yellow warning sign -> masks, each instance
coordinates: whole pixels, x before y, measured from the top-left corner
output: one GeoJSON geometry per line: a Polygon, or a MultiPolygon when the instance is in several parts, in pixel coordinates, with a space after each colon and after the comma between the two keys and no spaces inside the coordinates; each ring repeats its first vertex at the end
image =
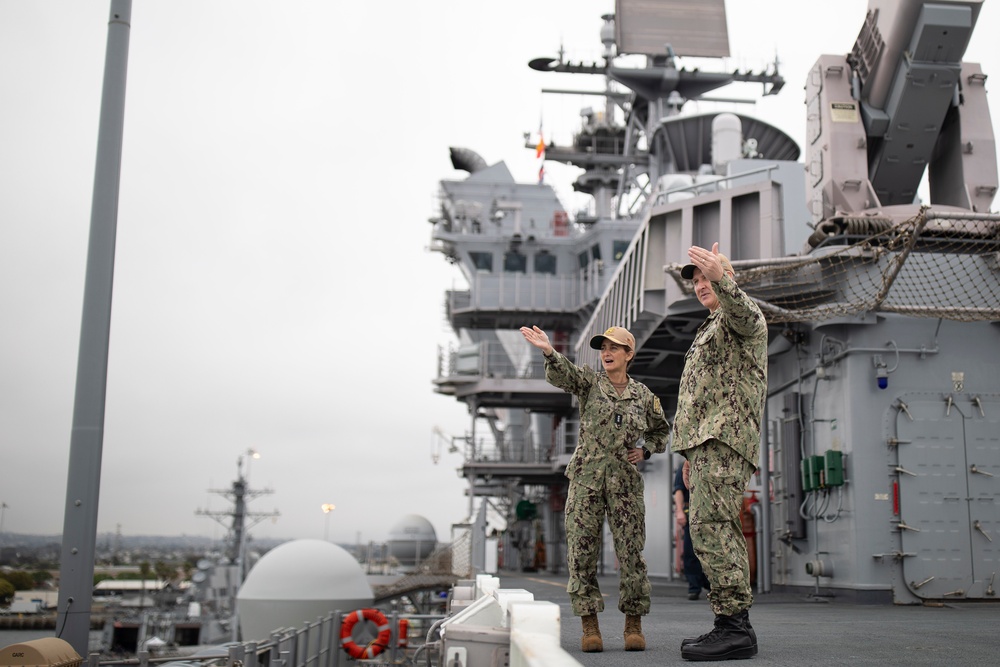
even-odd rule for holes
{"type": "Polygon", "coordinates": [[[831,122],[842,122],[855,123],[859,121],[857,104],[853,102],[835,102],[831,104],[831,122]]]}

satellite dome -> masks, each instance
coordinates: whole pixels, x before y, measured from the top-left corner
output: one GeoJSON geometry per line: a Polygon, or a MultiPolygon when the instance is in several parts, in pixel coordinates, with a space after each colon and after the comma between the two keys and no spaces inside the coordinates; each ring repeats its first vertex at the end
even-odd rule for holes
{"type": "Polygon", "coordinates": [[[397,560],[403,572],[412,569],[434,551],[437,545],[436,533],[430,522],[424,517],[414,514],[408,514],[403,517],[390,529],[388,543],[389,554],[397,560]]]}
{"type": "Polygon", "coordinates": [[[284,543],[265,554],[249,572],[237,596],[237,606],[242,636],[245,641],[264,640],[269,638],[271,631],[283,627],[299,627],[337,610],[345,611],[372,606],[374,595],[361,566],[353,556],[337,544],[315,539],[302,539],[284,543]]]}

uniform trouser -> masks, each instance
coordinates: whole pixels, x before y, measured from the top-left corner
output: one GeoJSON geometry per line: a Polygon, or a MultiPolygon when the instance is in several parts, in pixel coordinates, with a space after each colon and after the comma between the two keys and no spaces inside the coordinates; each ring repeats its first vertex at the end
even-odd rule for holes
{"type": "Polygon", "coordinates": [[[620,567],[619,596],[618,610],[628,615],[647,615],[650,608],[650,585],[645,561],[642,554],[645,542],[645,509],[642,489],[616,492],[592,489],[570,482],[565,509],[569,579],[567,587],[575,616],[584,616],[604,611],[604,602],[597,579],[597,566],[605,517],[607,517],[620,567]]]}
{"type": "Polygon", "coordinates": [[[690,492],[689,521],[692,544],[711,586],[708,596],[713,613],[728,616],[749,608],[753,601],[746,541],[742,533],[741,513],[744,493],[754,466],[726,444],[716,439],[710,439],[701,445],[682,452],[690,463],[690,492]]]}

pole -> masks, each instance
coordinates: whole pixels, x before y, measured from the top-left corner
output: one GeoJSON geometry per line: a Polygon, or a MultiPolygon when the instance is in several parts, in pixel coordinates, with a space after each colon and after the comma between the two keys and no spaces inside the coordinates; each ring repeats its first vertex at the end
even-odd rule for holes
{"type": "Polygon", "coordinates": [[[2,565],[3,547],[3,527],[5,512],[8,506],[5,502],[0,501],[0,565],[2,565]]]}
{"type": "Polygon", "coordinates": [[[763,593],[771,593],[771,521],[770,476],[770,436],[767,404],[765,400],[763,422],[761,452],[761,484],[762,488],[760,501],[761,519],[761,557],[757,563],[758,581],[758,592],[763,593]]]}
{"type": "Polygon", "coordinates": [[[131,0],[111,0],[96,159],[94,186],[70,449],[61,559],[57,635],[64,639],[83,657],[88,654],[103,438],[112,291],[124,115],[126,73],[131,16],[131,0]]]}
{"type": "Polygon", "coordinates": [[[329,525],[330,515],[332,511],[336,509],[336,505],[329,503],[325,503],[320,506],[322,510],[326,516],[325,518],[325,522],[324,541],[329,541],[329,525]]]}
{"type": "MultiPolygon", "coordinates": [[[[235,563],[236,567],[236,581],[230,580],[230,596],[231,606],[230,613],[231,641],[238,641],[240,629],[236,601],[239,589],[242,585],[246,575],[244,562],[246,543],[246,503],[248,484],[240,466],[239,478],[234,484],[234,505],[233,528],[236,545],[235,563]]],[[[244,458],[241,454],[240,461],[244,458]]]]}

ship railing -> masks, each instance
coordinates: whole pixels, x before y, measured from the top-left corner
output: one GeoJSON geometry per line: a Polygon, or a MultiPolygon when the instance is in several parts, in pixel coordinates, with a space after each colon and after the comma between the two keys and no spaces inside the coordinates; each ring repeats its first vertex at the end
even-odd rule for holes
{"type": "Polygon", "coordinates": [[[516,437],[506,436],[499,442],[494,438],[477,438],[471,442],[472,450],[467,453],[467,460],[479,463],[525,463],[532,464],[543,463],[551,460],[552,445],[544,443],[536,443],[530,432],[523,436],[516,437]]]}
{"type": "Polygon", "coordinates": [[[481,272],[473,276],[469,290],[451,290],[446,293],[448,316],[467,311],[491,310],[520,311],[576,312],[601,295],[602,287],[600,277],[604,270],[602,262],[588,262],[588,266],[570,275],[558,275],[543,273],[503,272],[499,273],[481,272]]]}
{"type": "MultiPolygon", "coordinates": [[[[664,267],[674,258],[681,260],[687,247],[697,242],[702,234],[710,234],[712,239],[736,239],[740,237],[739,216],[732,213],[735,203],[752,191],[760,201],[768,201],[782,178],[781,164],[769,163],[760,167],[688,186],[653,193],[640,226],[611,277],[607,288],[599,298],[588,321],[581,330],[575,349],[577,363],[599,366],[598,354],[584,342],[613,323],[631,330],[640,348],[660,323],[673,296],[674,279],[668,280],[664,267]],[[683,195],[705,195],[701,198],[695,197],[675,199],[683,195]]],[[[741,253],[746,256],[764,256],[772,253],[778,247],[780,224],[766,224],[741,253]]]]}
{"type": "Polygon", "coordinates": [[[673,187],[668,190],[657,190],[652,199],[652,206],[655,207],[670,202],[683,194],[697,196],[709,192],[713,192],[720,188],[725,188],[728,184],[736,182],[745,182],[751,177],[761,178],[765,177],[770,178],[772,173],[779,167],[775,164],[766,164],[765,166],[755,169],[737,172],[727,176],[709,176],[711,180],[696,182],[685,186],[673,187]]]}
{"type": "MultiPolygon", "coordinates": [[[[339,667],[358,663],[342,650],[339,633],[345,612],[337,611],[302,628],[276,629],[269,641],[239,643],[228,646],[224,657],[154,657],[147,651],[140,651],[136,659],[102,661],[98,652],[90,655],[87,667],[110,667],[124,665],[143,667],[157,666],[174,667],[339,667]],[[310,648],[312,637],[318,637],[314,647],[310,648]]],[[[512,620],[510,631],[510,665],[577,666],[581,664],[559,645],[559,607],[550,602],[536,602],[521,611],[525,618],[512,620]]],[[[400,642],[399,621],[406,618],[411,627],[431,627],[448,617],[443,614],[407,614],[391,613],[388,618],[390,627],[389,646],[380,654],[362,663],[373,665],[416,664],[417,653],[431,651],[438,647],[417,640],[414,647],[409,647],[409,637],[400,642]]]]}
{"type": "Polygon", "coordinates": [[[570,456],[575,451],[578,442],[579,426],[579,417],[575,415],[567,419],[561,420],[555,434],[555,443],[562,443],[562,451],[558,453],[566,457],[570,456]]]}
{"type": "Polygon", "coordinates": [[[613,275],[608,289],[601,296],[589,320],[582,330],[575,350],[577,363],[600,367],[598,354],[585,343],[594,335],[598,334],[611,322],[629,329],[643,311],[644,305],[643,301],[646,278],[647,247],[649,243],[649,218],[647,217],[626,250],[613,275]]]}
{"type": "MultiPolygon", "coordinates": [[[[452,590],[452,610],[447,614],[412,614],[393,611],[386,615],[390,633],[388,644],[379,655],[359,661],[370,665],[431,664],[433,657],[437,665],[446,646],[445,638],[455,646],[488,643],[509,645],[509,665],[516,666],[577,667],[582,664],[560,646],[560,607],[552,602],[536,600],[530,592],[522,589],[500,589],[498,578],[478,573],[473,580],[461,580],[452,590]],[[469,632],[462,632],[464,626],[477,627],[476,639],[469,639],[469,632]],[[497,626],[482,626],[484,619],[501,620],[497,626]],[[405,637],[399,634],[403,618],[407,620],[405,637]],[[410,634],[416,634],[415,641],[410,645],[410,634]]],[[[136,660],[101,661],[98,653],[89,655],[89,667],[121,665],[188,667],[344,667],[355,662],[342,650],[340,632],[346,611],[338,610],[298,628],[280,628],[272,632],[268,640],[261,642],[234,642],[220,646],[203,656],[173,657],[152,657],[148,651],[140,652],[136,660]]]]}
{"type": "Polygon", "coordinates": [[[506,379],[544,379],[544,363],[540,354],[536,354],[532,348],[525,344],[522,349],[522,355],[515,362],[501,344],[486,342],[482,343],[484,347],[482,356],[481,374],[487,377],[506,379]]]}
{"type": "Polygon", "coordinates": [[[440,351],[438,362],[438,378],[445,378],[458,376],[500,379],[544,379],[544,363],[539,354],[534,354],[534,349],[524,345],[522,357],[515,361],[501,344],[487,341],[480,342],[440,351]]]}
{"type": "MultiPolygon", "coordinates": [[[[357,663],[342,648],[340,633],[345,613],[353,612],[337,610],[297,628],[280,628],[273,631],[268,640],[260,642],[231,642],[217,646],[218,651],[206,651],[206,655],[174,656],[156,656],[147,651],[139,651],[134,659],[102,660],[99,653],[89,654],[88,667],[149,666],[176,667],[339,667],[357,663]]],[[[414,648],[408,646],[413,629],[419,631],[445,618],[445,614],[417,614],[392,611],[386,615],[390,631],[388,646],[372,660],[366,660],[364,664],[410,664],[405,657],[413,654],[414,648]],[[400,629],[403,618],[407,620],[408,634],[401,638],[400,629]]]]}
{"type": "Polygon", "coordinates": [[[530,430],[524,430],[522,435],[517,436],[506,433],[501,441],[491,437],[472,438],[468,436],[462,439],[466,444],[465,458],[467,462],[478,463],[491,463],[534,464],[549,463],[565,465],[575,449],[577,441],[577,420],[570,420],[571,427],[568,428],[564,419],[552,433],[551,437],[544,440],[537,439],[530,430]]]}
{"type": "MultiPolygon", "coordinates": [[[[258,649],[254,644],[230,647],[230,655],[225,667],[339,667],[356,663],[342,649],[340,633],[345,613],[350,614],[352,610],[345,611],[337,610],[318,620],[298,628],[281,629],[274,632],[261,655],[267,658],[251,665],[240,655],[240,648],[249,648],[241,653],[245,656],[253,656],[258,649]]],[[[367,664],[398,665],[415,652],[409,647],[409,636],[400,637],[401,619],[407,619],[408,627],[422,629],[445,618],[445,614],[412,614],[393,611],[386,615],[390,632],[388,646],[376,657],[363,661],[367,664]]]]}

